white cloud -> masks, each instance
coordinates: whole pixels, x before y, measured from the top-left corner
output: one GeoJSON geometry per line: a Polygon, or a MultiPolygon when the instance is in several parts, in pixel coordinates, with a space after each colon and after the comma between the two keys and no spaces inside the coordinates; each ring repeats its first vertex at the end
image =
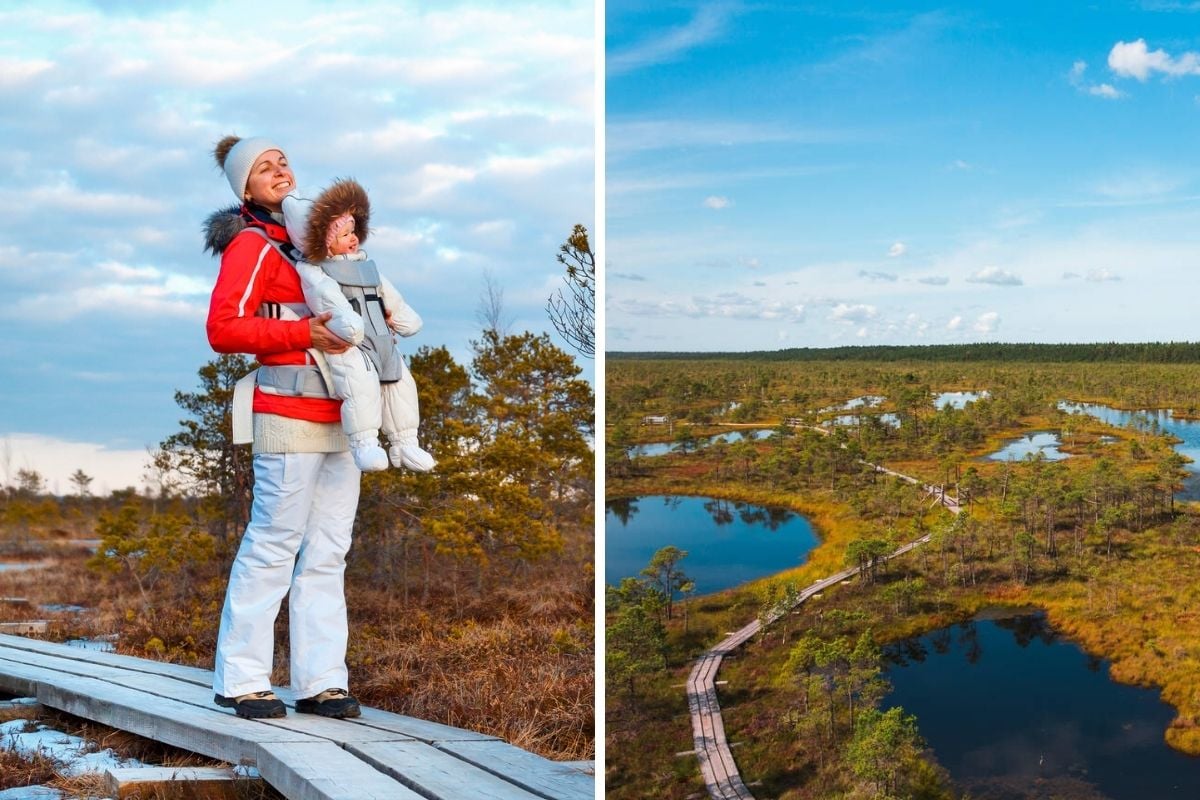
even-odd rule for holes
{"type": "Polygon", "coordinates": [[[983,268],[978,271],[966,279],[970,283],[982,283],[1000,286],[1017,286],[1022,285],[1023,281],[1019,277],[1012,273],[997,267],[992,266],[983,268]]]}
{"type": "Polygon", "coordinates": [[[1084,74],[1087,68],[1086,62],[1080,60],[1073,63],[1072,67],[1068,75],[1068,80],[1070,84],[1083,93],[1108,99],[1121,99],[1127,95],[1108,83],[1090,84],[1084,80],[1084,74]]]}
{"type": "Polygon", "coordinates": [[[971,164],[961,159],[957,159],[951,162],[950,168],[962,171],[968,171],[974,168],[971,164]]]}
{"type": "Polygon", "coordinates": [[[1107,99],[1121,99],[1127,95],[1109,84],[1105,83],[1095,85],[1091,86],[1087,89],[1089,94],[1107,99]]]}
{"type": "Polygon", "coordinates": [[[961,315],[956,315],[949,320],[946,327],[950,331],[956,331],[960,329],[963,319],[961,315]]]}
{"type": "Polygon", "coordinates": [[[1000,323],[1000,315],[996,312],[992,311],[980,315],[972,326],[974,331],[985,334],[994,332],[1000,323]]]}
{"type": "Polygon", "coordinates": [[[903,328],[919,336],[923,336],[928,330],[930,326],[928,322],[922,319],[918,313],[911,312],[904,317],[903,328]]]}
{"type": "Polygon", "coordinates": [[[0,57],[0,87],[5,89],[16,88],[49,71],[55,66],[54,62],[44,59],[21,59],[5,57],[0,57]]]}
{"type": "Polygon", "coordinates": [[[830,320],[849,323],[859,323],[876,319],[879,315],[877,307],[867,304],[857,304],[837,303],[830,314],[830,320]]]}
{"type": "Polygon", "coordinates": [[[727,208],[732,205],[731,201],[726,197],[722,196],[709,196],[704,200],[703,205],[710,209],[719,210],[727,208]]]}
{"type": "Polygon", "coordinates": [[[874,281],[879,281],[894,282],[898,279],[897,275],[881,271],[872,271],[860,270],[858,276],[867,280],[874,281]]]}
{"type": "Polygon", "coordinates": [[[536,154],[521,156],[491,156],[485,164],[486,171],[503,177],[527,180],[541,176],[552,170],[572,163],[591,164],[592,150],[587,148],[570,148],[556,147],[536,154]]]}
{"type": "Polygon", "coordinates": [[[64,213],[144,219],[147,215],[162,215],[169,210],[169,205],[161,200],[133,193],[110,191],[92,191],[80,188],[70,175],[61,174],[54,177],[50,182],[32,186],[15,186],[11,188],[0,188],[0,208],[9,214],[31,213],[35,208],[46,214],[64,213]]]}
{"type": "Polygon", "coordinates": [[[733,148],[741,146],[769,144],[807,144],[838,143],[863,139],[867,134],[850,130],[803,128],[792,125],[778,125],[758,120],[747,122],[740,119],[700,118],[665,118],[618,119],[610,117],[606,124],[606,146],[609,153],[682,148],[733,148]]]}
{"type": "Polygon", "coordinates": [[[1086,280],[1093,282],[1099,282],[1120,281],[1121,277],[1110,270],[1106,268],[1089,270],[1086,276],[1086,280]]]}
{"type": "Polygon", "coordinates": [[[665,316],[754,320],[784,320],[794,322],[804,321],[805,306],[799,303],[750,297],[736,292],[725,292],[711,296],[694,296],[685,300],[668,299],[656,301],[648,301],[640,299],[610,299],[606,309],[638,316],[660,317],[665,316]]]}
{"type": "Polygon", "coordinates": [[[893,258],[904,255],[907,251],[907,246],[902,242],[898,241],[893,243],[889,249],[887,255],[893,258]]]}
{"type": "Polygon", "coordinates": [[[1200,74],[1200,54],[1187,52],[1175,59],[1161,49],[1150,51],[1144,39],[1140,38],[1132,42],[1119,41],[1112,48],[1108,57],[1108,65],[1118,76],[1131,77],[1143,82],[1153,73],[1157,72],[1172,77],[1200,74]]]}
{"type": "Polygon", "coordinates": [[[112,284],[79,288],[60,293],[25,294],[13,304],[11,311],[12,317],[31,321],[46,320],[65,321],[83,317],[119,315],[129,318],[161,317],[188,320],[187,325],[202,323],[207,313],[211,284],[186,277],[177,277],[158,284],[112,284]]]}
{"type": "Polygon", "coordinates": [[[946,276],[927,276],[916,279],[920,283],[929,285],[940,286],[947,285],[950,279],[946,276]]]}
{"type": "Polygon", "coordinates": [[[716,39],[724,34],[728,21],[732,15],[732,10],[721,4],[710,3],[699,8],[694,17],[686,23],[628,48],[610,53],[606,59],[606,68],[609,76],[621,75],[650,65],[675,61],[689,51],[716,39]]]}
{"type": "Polygon", "coordinates": [[[2,476],[8,483],[13,480],[17,469],[35,470],[44,478],[49,489],[59,494],[75,494],[76,490],[70,479],[77,469],[94,478],[88,489],[94,495],[104,495],[130,486],[145,488],[144,474],[150,459],[146,450],[109,449],[94,443],[68,441],[36,434],[8,433],[0,441],[0,452],[6,465],[14,474],[2,476]]]}
{"type": "Polygon", "coordinates": [[[1168,173],[1154,169],[1140,169],[1118,174],[1096,183],[1093,188],[1096,193],[1105,198],[1122,201],[1137,201],[1169,194],[1186,185],[1188,178],[1178,173],[1168,173]]]}

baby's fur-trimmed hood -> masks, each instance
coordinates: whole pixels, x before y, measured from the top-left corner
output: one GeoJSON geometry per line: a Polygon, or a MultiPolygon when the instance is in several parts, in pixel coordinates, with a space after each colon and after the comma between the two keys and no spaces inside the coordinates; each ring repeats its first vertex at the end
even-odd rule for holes
{"type": "Polygon", "coordinates": [[[369,235],[370,204],[366,191],[360,184],[351,179],[339,179],[310,200],[295,193],[284,201],[284,213],[293,242],[302,252],[307,262],[318,263],[327,258],[326,239],[330,224],[341,215],[348,213],[354,217],[356,234],[361,245],[369,235]],[[302,222],[292,215],[306,213],[302,222]],[[298,235],[297,228],[302,226],[302,234],[298,235]]]}

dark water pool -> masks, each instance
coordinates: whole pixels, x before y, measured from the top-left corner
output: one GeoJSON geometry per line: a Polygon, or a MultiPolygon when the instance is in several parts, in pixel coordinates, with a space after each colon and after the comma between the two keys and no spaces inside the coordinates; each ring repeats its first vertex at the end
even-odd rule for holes
{"type": "Polygon", "coordinates": [[[688,555],[679,565],[695,583],[698,595],[718,591],[801,564],[818,540],[808,520],[792,511],[704,497],[664,496],[610,499],[605,503],[605,582],[611,585],[619,584],[622,577],[636,577],[658,549],[670,544],[688,551],[688,555]]]}
{"type": "Polygon", "coordinates": [[[1130,800],[1200,797],[1200,761],[1167,747],[1162,737],[1175,712],[1154,690],[1117,684],[1108,677],[1108,663],[1089,656],[1073,642],[1055,633],[1042,613],[1005,614],[959,624],[887,648],[888,678],[894,688],[885,701],[885,707],[900,706],[917,716],[920,731],[952,778],[976,800],[1013,800],[1048,797],[1130,800]]]}

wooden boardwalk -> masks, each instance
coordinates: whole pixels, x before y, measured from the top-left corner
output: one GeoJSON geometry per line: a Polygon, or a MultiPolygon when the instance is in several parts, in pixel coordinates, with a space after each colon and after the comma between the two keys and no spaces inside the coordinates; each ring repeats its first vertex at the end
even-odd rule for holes
{"type": "MultiPolygon", "coordinates": [[[[755,619],[739,630],[730,634],[717,645],[703,654],[692,668],[687,684],[687,699],[692,722],[694,747],[709,796],[715,800],[753,800],[753,795],[742,780],[726,736],[716,688],[716,676],[724,658],[750,639],[761,629],[761,620],[755,619]]],[[[768,619],[769,624],[818,593],[859,573],[859,567],[853,567],[841,571],[814,583],[800,592],[793,607],[782,610],[768,619]]],[[[946,495],[940,487],[925,485],[924,490],[956,515],[961,510],[956,500],[946,495]]],[[[930,534],[902,546],[888,556],[889,561],[929,541],[930,534]]],[[[874,465],[868,466],[916,485],[921,485],[917,479],[874,465]]]]}
{"type": "MultiPolygon", "coordinates": [[[[593,800],[595,777],[576,765],[558,764],[486,735],[365,707],[357,720],[337,720],[291,713],[284,719],[246,720],[213,704],[212,673],[201,669],[100,652],[10,635],[0,635],[0,691],[37,698],[43,705],[217,759],[256,766],[265,781],[291,800],[593,800]]],[[[275,689],[288,706],[294,707],[294,695],[286,689],[275,689]]]]}

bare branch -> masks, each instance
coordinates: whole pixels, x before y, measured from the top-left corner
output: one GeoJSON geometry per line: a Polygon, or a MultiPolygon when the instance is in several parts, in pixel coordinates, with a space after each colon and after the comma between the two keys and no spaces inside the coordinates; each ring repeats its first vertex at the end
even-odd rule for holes
{"type": "Polygon", "coordinates": [[[556,259],[567,268],[563,279],[566,286],[565,290],[561,288],[549,298],[546,308],[554,327],[573,348],[586,357],[593,358],[595,351],[595,260],[588,240],[587,229],[577,223],[556,259]]]}

